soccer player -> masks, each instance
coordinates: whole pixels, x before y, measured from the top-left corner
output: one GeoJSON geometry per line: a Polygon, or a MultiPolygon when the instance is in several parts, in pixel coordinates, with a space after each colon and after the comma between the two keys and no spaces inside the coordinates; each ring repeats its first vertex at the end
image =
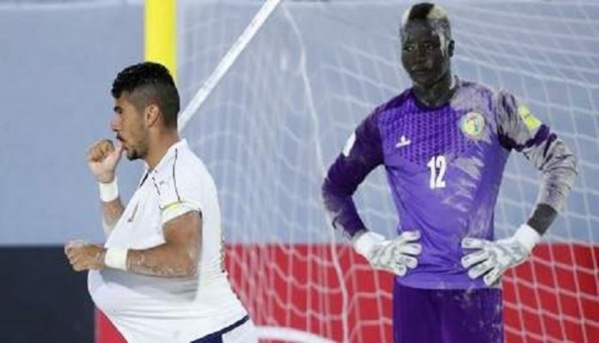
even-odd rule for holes
{"type": "Polygon", "coordinates": [[[166,67],[156,63],[146,62],[128,67],[119,73],[113,83],[111,92],[115,102],[111,128],[116,134],[116,145],[109,140],[102,140],[91,146],[88,155],[88,165],[99,184],[103,213],[103,222],[107,240],[104,246],[92,244],[70,243],[65,244],[65,252],[75,271],[89,270],[88,287],[93,301],[107,316],[128,342],[160,343],[257,342],[254,326],[243,306],[231,288],[224,267],[224,247],[217,193],[214,181],[202,162],[190,149],[185,140],[180,138],[177,128],[177,117],[180,107],[179,93],[166,67]],[[146,167],[137,189],[125,208],[119,197],[115,170],[123,151],[129,160],[143,159],[146,167]]]}
{"type": "Polygon", "coordinates": [[[548,126],[542,123],[514,95],[455,77],[450,70],[454,47],[448,17],[443,9],[428,2],[411,6],[402,17],[400,32],[402,65],[412,81],[412,87],[377,108],[360,123],[329,170],[323,185],[323,201],[332,218],[334,226],[349,236],[357,253],[365,257],[374,268],[386,270],[396,274],[393,295],[394,342],[503,342],[501,275],[504,271],[525,261],[562,208],[576,176],[576,157],[548,126]],[[543,175],[542,184],[535,209],[511,237],[499,240],[494,238],[494,210],[506,161],[511,150],[522,153],[543,175]],[[379,165],[384,166],[400,222],[397,228],[398,237],[388,238],[367,229],[357,212],[352,195],[368,174],[379,165]]]}

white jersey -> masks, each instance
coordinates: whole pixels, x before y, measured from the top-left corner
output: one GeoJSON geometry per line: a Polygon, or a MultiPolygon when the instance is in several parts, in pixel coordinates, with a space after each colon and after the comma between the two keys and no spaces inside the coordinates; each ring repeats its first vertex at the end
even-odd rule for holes
{"type": "Polygon", "coordinates": [[[127,341],[136,343],[189,342],[227,327],[248,314],[231,288],[224,267],[224,246],[216,187],[212,178],[202,162],[189,148],[186,141],[182,140],[171,147],[154,170],[145,175],[118,222],[110,234],[105,246],[132,249],[146,249],[164,243],[163,224],[169,220],[190,210],[196,210],[201,213],[203,226],[197,278],[164,278],[145,276],[112,269],[89,272],[88,281],[89,292],[97,307],[103,311],[121,333],[127,341]]]}

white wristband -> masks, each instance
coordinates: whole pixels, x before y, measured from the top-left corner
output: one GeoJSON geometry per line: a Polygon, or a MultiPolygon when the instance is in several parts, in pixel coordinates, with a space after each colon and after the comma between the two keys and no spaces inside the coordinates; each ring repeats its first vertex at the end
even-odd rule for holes
{"type": "Polygon", "coordinates": [[[104,183],[100,182],[98,183],[100,194],[100,199],[104,202],[110,202],[118,198],[119,194],[118,189],[117,178],[115,177],[113,181],[109,183],[104,183]]]}
{"type": "Polygon", "coordinates": [[[514,235],[514,239],[522,244],[528,251],[530,253],[536,244],[540,242],[542,236],[534,229],[526,224],[522,224],[517,230],[514,235]]]}
{"type": "Polygon", "coordinates": [[[125,271],[127,270],[127,259],[128,249],[116,248],[108,248],[106,252],[104,262],[106,266],[111,268],[118,269],[125,271]]]}

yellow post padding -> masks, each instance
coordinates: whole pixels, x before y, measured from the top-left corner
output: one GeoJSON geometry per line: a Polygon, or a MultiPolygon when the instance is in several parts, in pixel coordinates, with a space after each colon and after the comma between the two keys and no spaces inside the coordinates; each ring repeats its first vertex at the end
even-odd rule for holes
{"type": "Polygon", "coordinates": [[[176,80],[177,76],[176,35],[176,0],[145,0],[144,30],[145,56],[145,61],[151,61],[160,63],[166,66],[176,80]]]}

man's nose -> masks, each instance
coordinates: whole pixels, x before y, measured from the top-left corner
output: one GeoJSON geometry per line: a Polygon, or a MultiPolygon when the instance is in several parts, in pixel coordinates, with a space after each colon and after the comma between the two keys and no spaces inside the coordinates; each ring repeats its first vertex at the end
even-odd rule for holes
{"type": "Polygon", "coordinates": [[[418,46],[416,49],[416,53],[414,55],[414,61],[419,63],[423,63],[427,61],[427,58],[428,56],[426,47],[422,46],[418,46]]]}
{"type": "Polygon", "coordinates": [[[118,126],[118,118],[115,116],[114,115],[109,124],[110,125],[110,129],[115,132],[118,131],[119,127],[118,126]]]}

